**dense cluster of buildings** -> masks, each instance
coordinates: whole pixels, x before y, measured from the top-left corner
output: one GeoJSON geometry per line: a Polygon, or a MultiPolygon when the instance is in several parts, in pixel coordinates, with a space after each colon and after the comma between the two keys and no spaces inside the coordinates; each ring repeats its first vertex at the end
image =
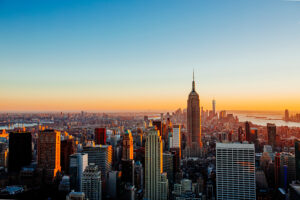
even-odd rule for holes
{"type": "Polygon", "coordinates": [[[238,118],[232,114],[228,114],[225,110],[216,111],[216,101],[212,100],[212,110],[204,110],[200,105],[200,101],[193,79],[192,88],[187,101],[187,109],[179,109],[172,113],[113,113],[109,114],[101,113],[88,113],[16,114],[4,114],[0,116],[1,124],[8,126],[0,132],[0,198],[56,199],[81,200],[119,199],[180,200],[233,199],[300,199],[300,128],[294,127],[278,127],[274,124],[269,123],[264,126],[259,126],[248,122],[239,122],[238,118]]]}

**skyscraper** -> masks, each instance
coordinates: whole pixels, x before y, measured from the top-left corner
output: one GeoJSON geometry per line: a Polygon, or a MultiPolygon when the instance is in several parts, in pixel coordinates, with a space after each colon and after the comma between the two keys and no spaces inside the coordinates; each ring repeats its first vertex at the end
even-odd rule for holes
{"type": "Polygon", "coordinates": [[[125,131],[127,132],[123,135],[123,139],[122,143],[123,145],[122,158],[124,160],[132,160],[133,158],[133,140],[132,135],[130,131],[125,131]]]}
{"type": "Polygon", "coordinates": [[[163,176],[163,158],[162,151],[163,149],[162,144],[162,140],[160,134],[157,130],[151,130],[148,134],[146,138],[145,151],[145,197],[146,199],[157,200],[164,199],[165,195],[163,190],[165,185],[166,184],[162,184],[163,181],[163,183],[167,182],[166,177],[163,176]]]}
{"type": "Polygon", "coordinates": [[[57,172],[61,171],[60,158],[60,132],[55,130],[49,129],[45,129],[47,130],[41,131],[39,132],[38,137],[38,147],[37,151],[38,155],[38,168],[40,172],[43,172],[45,179],[44,181],[47,183],[52,183],[52,182],[56,176],[57,172]]]}
{"type": "Polygon", "coordinates": [[[173,133],[172,138],[170,144],[170,148],[181,148],[181,126],[179,125],[174,125],[173,128],[173,133]]]}
{"type": "Polygon", "coordinates": [[[247,120],[245,123],[245,127],[246,141],[251,142],[250,126],[250,124],[247,120]]]}
{"type": "Polygon", "coordinates": [[[289,110],[287,108],[285,111],[285,121],[289,121],[289,110]]]}
{"type": "Polygon", "coordinates": [[[71,185],[71,189],[75,189],[75,191],[80,191],[81,186],[81,182],[82,174],[85,169],[88,165],[88,155],[84,153],[76,153],[71,155],[70,156],[70,165],[69,170],[71,177],[71,181],[70,179],[71,185]]]}
{"type": "Polygon", "coordinates": [[[198,147],[202,147],[201,136],[201,126],[200,107],[200,103],[199,96],[195,89],[194,72],[193,75],[192,90],[190,93],[187,102],[187,120],[188,148],[189,156],[199,156],[201,152],[200,148],[198,147]]]}
{"type": "Polygon", "coordinates": [[[295,143],[295,157],[296,173],[296,177],[297,181],[300,181],[300,140],[296,140],[295,143]]]}
{"type": "Polygon", "coordinates": [[[95,128],[95,144],[98,145],[106,145],[106,128],[95,128]]]}
{"type": "Polygon", "coordinates": [[[212,110],[214,116],[216,113],[216,102],[214,98],[212,101],[212,110]]]}
{"type": "Polygon", "coordinates": [[[216,143],[216,180],[217,200],[226,199],[238,200],[239,199],[256,200],[256,192],[255,169],[255,155],[254,144],[244,144],[222,143],[216,143]]]}
{"type": "Polygon", "coordinates": [[[95,146],[89,146],[83,147],[83,153],[87,153],[88,155],[88,162],[89,164],[93,163],[97,165],[100,169],[101,170],[102,178],[106,178],[108,172],[111,171],[112,167],[112,146],[110,145],[97,145],[95,146]]]}
{"type": "Polygon", "coordinates": [[[268,144],[273,147],[272,148],[273,150],[276,146],[276,125],[271,123],[267,123],[268,140],[268,144]]]}
{"type": "Polygon", "coordinates": [[[74,138],[71,136],[70,136],[64,140],[61,141],[61,167],[62,171],[66,172],[67,174],[69,171],[70,159],[70,155],[71,155],[75,153],[75,145],[74,138]]]}
{"type": "Polygon", "coordinates": [[[123,139],[122,143],[123,145],[122,158],[122,162],[121,160],[122,166],[122,181],[129,184],[134,185],[134,169],[133,150],[133,140],[131,132],[129,130],[123,135],[123,139]]]}
{"type": "Polygon", "coordinates": [[[30,164],[32,159],[32,137],[30,132],[11,132],[9,135],[9,150],[8,167],[8,171],[11,172],[19,172],[21,169],[23,167],[30,164]]]}
{"type": "Polygon", "coordinates": [[[84,193],[89,200],[101,200],[102,198],[102,188],[101,173],[98,167],[98,166],[93,163],[91,163],[91,164],[87,166],[82,175],[81,188],[82,186],[81,191],[84,192],[84,193]]]}

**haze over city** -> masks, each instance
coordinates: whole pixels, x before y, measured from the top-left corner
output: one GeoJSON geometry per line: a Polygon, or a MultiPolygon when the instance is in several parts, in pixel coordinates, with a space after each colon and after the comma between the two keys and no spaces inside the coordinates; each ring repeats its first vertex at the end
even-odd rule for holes
{"type": "Polygon", "coordinates": [[[189,92],[193,68],[195,72],[196,88],[200,96],[200,105],[208,109],[213,98],[217,99],[218,108],[230,110],[253,110],[282,111],[287,108],[292,111],[300,111],[300,59],[299,55],[300,37],[300,2],[295,1],[267,0],[235,1],[231,0],[221,1],[167,1],[11,1],[0,1],[0,65],[1,69],[0,88],[0,112],[19,111],[134,111],[173,110],[186,107],[186,97],[189,92]]]}

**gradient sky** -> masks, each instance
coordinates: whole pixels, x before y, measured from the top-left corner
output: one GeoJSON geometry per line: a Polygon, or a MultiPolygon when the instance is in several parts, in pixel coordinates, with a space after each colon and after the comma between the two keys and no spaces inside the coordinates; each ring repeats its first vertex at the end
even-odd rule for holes
{"type": "Polygon", "coordinates": [[[45,0],[30,1],[0,0],[0,111],[34,111],[87,110],[171,110],[186,106],[187,97],[191,89],[192,72],[195,68],[196,88],[200,96],[201,105],[210,110],[212,97],[216,97],[217,109],[242,110],[282,110],[286,108],[293,110],[300,110],[300,1],[266,0],[140,0],[133,1],[116,0],[94,1],[71,0],[67,1],[45,0]]]}

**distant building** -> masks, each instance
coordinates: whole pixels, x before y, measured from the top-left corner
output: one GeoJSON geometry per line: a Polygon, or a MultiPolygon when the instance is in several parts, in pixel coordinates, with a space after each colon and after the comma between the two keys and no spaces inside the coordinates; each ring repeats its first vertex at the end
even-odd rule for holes
{"type": "Polygon", "coordinates": [[[60,157],[60,132],[55,130],[47,129],[39,132],[38,137],[38,147],[37,151],[38,155],[38,167],[39,171],[43,173],[44,181],[47,183],[52,183],[57,174],[57,172],[61,172],[60,157]]]}
{"type": "Polygon", "coordinates": [[[239,199],[256,199],[256,192],[255,169],[255,150],[253,144],[244,144],[222,143],[216,143],[216,180],[217,200],[226,199],[238,200],[239,199]]]}
{"type": "Polygon", "coordinates": [[[106,145],[106,128],[95,128],[95,144],[98,145],[106,145]]]}
{"type": "Polygon", "coordinates": [[[289,110],[287,108],[285,111],[285,121],[289,121],[289,110]]]}
{"type": "Polygon", "coordinates": [[[276,146],[276,125],[271,123],[267,123],[268,140],[268,143],[271,147],[272,145],[273,150],[276,146]]]}
{"type": "Polygon", "coordinates": [[[251,142],[250,128],[250,124],[247,120],[245,123],[245,127],[246,141],[251,142]]]}
{"type": "Polygon", "coordinates": [[[80,191],[81,185],[82,174],[85,169],[88,165],[88,154],[84,153],[76,153],[71,155],[70,156],[70,166],[69,171],[71,178],[70,180],[71,184],[71,189],[73,189],[76,191],[80,191]]]}
{"type": "Polygon", "coordinates": [[[216,101],[214,98],[212,101],[212,111],[215,116],[216,113],[216,101]]]}
{"type": "Polygon", "coordinates": [[[32,160],[32,137],[30,132],[11,132],[9,135],[9,152],[8,167],[8,171],[11,172],[18,172],[22,169],[21,168],[30,164],[32,160]]]}
{"type": "Polygon", "coordinates": [[[82,175],[82,182],[81,180],[82,191],[86,196],[89,200],[101,200],[102,198],[102,188],[101,174],[100,170],[97,165],[96,165],[92,163],[91,164],[87,166],[82,175]]]}

